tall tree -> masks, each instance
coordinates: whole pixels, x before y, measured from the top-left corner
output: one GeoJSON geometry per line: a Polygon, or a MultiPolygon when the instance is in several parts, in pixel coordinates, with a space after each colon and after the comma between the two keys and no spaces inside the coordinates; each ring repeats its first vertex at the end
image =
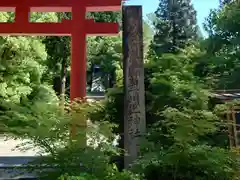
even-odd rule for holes
{"type": "Polygon", "coordinates": [[[218,89],[240,89],[239,81],[240,73],[239,74],[240,60],[240,52],[239,48],[240,44],[239,41],[240,37],[239,32],[240,22],[239,15],[240,1],[233,1],[233,2],[223,7],[216,10],[212,10],[205,24],[205,27],[209,35],[209,37],[204,41],[203,52],[206,51],[206,55],[200,59],[197,63],[196,68],[196,75],[201,77],[205,80],[210,78],[212,79],[212,83],[213,88],[218,89]]]}
{"type": "MultiPolygon", "coordinates": [[[[48,70],[45,77],[49,78],[54,87],[54,89],[60,97],[63,104],[65,100],[66,86],[67,74],[67,70],[70,64],[70,37],[65,36],[63,37],[58,37],[54,36],[56,37],[46,37],[43,41],[46,46],[47,54],[48,52],[48,57],[47,62],[48,70]]],[[[61,21],[63,19],[70,19],[71,17],[71,13],[56,13],[57,19],[57,21],[61,21]]]]}
{"type": "Polygon", "coordinates": [[[233,1],[234,0],[220,0],[220,6],[223,6],[233,1]]]}
{"type": "Polygon", "coordinates": [[[159,55],[163,53],[176,52],[183,48],[192,40],[197,38],[197,34],[198,28],[196,24],[197,23],[196,18],[196,12],[193,7],[190,0],[160,0],[158,9],[155,13],[156,17],[156,21],[154,23],[156,33],[151,46],[153,51],[159,55]]]}

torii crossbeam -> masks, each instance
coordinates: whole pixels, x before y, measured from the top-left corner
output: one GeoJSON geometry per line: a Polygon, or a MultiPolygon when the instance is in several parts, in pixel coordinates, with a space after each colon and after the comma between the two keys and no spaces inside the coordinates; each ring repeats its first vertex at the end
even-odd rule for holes
{"type": "Polygon", "coordinates": [[[86,95],[86,36],[89,35],[102,36],[117,35],[119,31],[117,23],[97,23],[92,19],[85,19],[86,12],[103,11],[117,11],[121,9],[122,0],[0,0],[0,11],[8,12],[15,11],[15,22],[11,23],[0,23],[0,36],[9,35],[27,35],[31,36],[35,35],[40,36],[72,36],[71,68],[70,87],[70,99],[73,100],[76,98],[84,98],[86,95]],[[29,22],[29,16],[30,12],[72,12],[72,20],[62,20],[62,22],[50,23],[39,23],[29,22]]]}
{"type": "Polygon", "coordinates": [[[85,6],[87,12],[91,12],[98,11],[96,12],[107,11],[119,11],[121,6],[121,2],[126,0],[6,0],[0,2],[0,11],[9,12],[14,11],[16,6],[17,7],[25,6],[27,7],[31,7],[31,11],[36,12],[70,12],[72,11],[72,7],[81,7],[85,6]]]}

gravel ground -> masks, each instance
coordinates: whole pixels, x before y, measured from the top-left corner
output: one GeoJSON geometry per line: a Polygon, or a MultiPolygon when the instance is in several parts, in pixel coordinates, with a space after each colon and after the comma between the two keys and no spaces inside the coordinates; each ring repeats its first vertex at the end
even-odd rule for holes
{"type": "Polygon", "coordinates": [[[22,152],[18,150],[13,150],[16,146],[17,145],[21,143],[21,141],[17,140],[6,140],[6,138],[2,137],[0,137],[0,180],[21,179],[29,179],[26,177],[34,177],[34,175],[29,174],[23,171],[11,170],[9,170],[5,169],[11,167],[16,166],[20,166],[34,160],[37,153],[34,151],[30,151],[22,152]]]}
{"type": "Polygon", "coordinates": [[[13,139],[7,140],[5,139],[7,138],[1,137],[0,138],[0,157],[6,156],[10,157],[8,156],[36,156],[36,151],[31,150],[24,152],[22,152],[18,150],[14,150],[14,149],[17,145],[21,143],[21,141],[17,140],[11,140],[13,139]]]}

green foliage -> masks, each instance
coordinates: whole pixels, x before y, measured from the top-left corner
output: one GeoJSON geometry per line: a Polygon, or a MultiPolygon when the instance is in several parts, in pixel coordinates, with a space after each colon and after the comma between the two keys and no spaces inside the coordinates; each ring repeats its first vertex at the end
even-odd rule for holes
{"type": "Polygon", "coordinates": [[[112,146],[113,135],[111,134],[112,125],[104,121],[96,122],[95,123],[87,122],[87,126],[77,125],[77,135],[71,140],[68,128],[75,124],[73,120],[77,117],[78,122],[83,122],[83,118],[88,119],[90,114],[88,113],[95,111],[98,105],[83,103],[74,103],[68,106],[64,112],[56,102],[52,103],[43,100],[34,103],[30,102],[21,105],[11,104],[5,104],[7,109],[1,112],[1,127],[7,127],[3,129],[3,132],[18,138],[27,140],[17,148],[21,150],[25,150],[38,147],[40,157],[29,166],[29,170],[37,173],[43,179],[86,179],[93,178],[97,179],[128,180],[138,180],[138,177],[128,172],[119,172],[113,164],[110,164],[110,158],[118,153],[118,149],[112,146]],[[87,143],[87,146],[82,143],[87,143]]]}
{"type": "Polygon", "coordinates": [[[84,174],[79,175],[81,176],[68,176],[67,174],[63,176],[62,175],[59,179],[58,177],[58,180],[97,180],[96,177],[95,177],[92,175],[91,175],[84,173],[84,174]]]}
{"type": "MultiPolygon", "coordinates": [[[[0,40],[0,97],[6,100],[13,101],[18,103],[22,98],[26,98],[35,91],[40,88],[39,86],[42,82],[42,77],[47,69],[46,65],[47,55],[45,48],[40,39],[36,37],[1,37],[0,40]]],[[[50,20],[54,19],[53,14],[49,13],[46,15],[39,13],[34,13],[30,16],[32,21],[43,21],[50,20]]],[[[13,13],[0,13],[0,21],[4,21],[4,22],[13,20],[13,13]]]]}
{"type": "Polygon", "coordinates": [[[200,141],[200,137],[216,131],[217,130],[218,118],[216,114],[206,110],[195,110],[186,109],[181,111],[173,108],[167,108],[163,113],[164,119],[154,124],[152,128],[151,132],[147,138],[148,140],[145,145],[145,150],[142,157],[133,167],[135,172],[144,172],[144,177],[147,179],[175,179],[179,180],[184,179],[229,179],[229,180],[234,178],[236,173],[239,169],[239,163],[237,155],[228,151],[229,150],[218,147],[214,147],[200,141]]]}
{"type": "Polygon", "coordinates": [[[44,63],[46,59],[46,55],[44,46],[35,38],[15,37],[6,37],[1,39],[0,48],[0,70],[1,76],[0,84],[1,88],[0,92],[0,96],[6,99],[10,99],[10,100],[18,102],[21,97],[25,97],[31,93],[33,89],[34,85],[37,85],[41,83],[41,77],[45,70],[44,63]]]}
{"type": "Polygon", "coordinates": [[[192,41],[192,40],[197,38],[197,34],[196,17],[196,12],[193,7],[190,1],[176,1],[160,0],[158,8],[155,13],[156,17],[154,23],[155,29],[156,31],[151,47],[154,53],[157,53],[157,55],[161,55],[163,53],[177,52],[182,49],[192,41]]]}
{"type": "MultiPolygon", "coordinates": [[[[221,82],[230,87],[229,84],[234,84],[233,72],[237,69],[237,47],[232,45],[230,47],[228,38],[234,38],[237,36],[226,36],[232,33],[225,31],[231,27],[225,25],[226,21],[226,17],[230,17],[230,13],[213,12],[207,22],[211,35],[209,39],[200,43],[200,47],[205,51],[200,52],[199,45],[194,45],[188,46],[182,49],[185,46],[177,46],[171,43],[178,40],[176,34],[170,36],[173,40],[167,39],[167,33],[162,30],[170,29],[169,21],[174,22],[168,15],[172,13],[170,5],[163,1],[160,1],[161,6],[156,13],[158,13],[154,23],[160,26],[155,26],[156,30],[155,38],[153,43],[159,41],[158,46],[152,46],[154,51],[162,56],[150,54],[146,68],[146,75],[145,80],[146,90],[147,122],[151,124],[146,140],[143,145],[142,155],[133,167],[133,171],[143,173],[145,179],[231,179],[235,178],[239,168],[238,156],[219,144],[216,140],[221,131],[226,125],[224,121],[213,111],[208,108],[209,96],[209,89],[214,86],[208,86],[213,83],[214,77],[218,78],[217,87],[221,82]],[[178,49],[178,54],[165,54],[162,52],[175,52],[170,49],[178,49]],[[224,78],[224,72],[228,74],[228,79],[224,78]],[[160,38],[164,37],[165,42],[160,38]],[[204,66],[210,69],[203,69],[204,66]],[[165,50],[160,48],[165,46],[165,50]],[[211,137],[210,142],[208,137],[211,137]]],[[[234,19],[230,18],[230,22],[236,20],[236,16],[234,19]]],[[[235,9],[232,14],[237,13],[235,9]]],[[[225,10],[232,4],[224,8],[225,10]]]]}
{"type": "Polygon", "coordinates": [[[120,12],[103,12],[105,13],[99,12],[92,12],[90,13],[89,14],[88,12],[87,17],[91,18],[95,18],[93,19],[97,22],[119,22],[120,24],[121,20],[121,16],[122,16],[120,12]]]}
{"type": "Polygon", "coordinates": [[[120,70],[122,70],[121,66],[121,62],[122,54],[121,56],[122,49],[121,44],[122,44],[121,40],[121,36],[118,36],[114,37],[101,37],[103,38],[89,37],[88,40],[88,68],[91,73],[94,65],[98,65],[99,66],[102,73],[102,77],[101,78],[103,82],[103,84],[106,89],[108,88],[112,88],[114,84],[111,84],[111,81],[115,81],[121,77],[121,74],[117,73],[120,70]],[[110,82],[107,80],[110,76],[110,82]]]}
{"type": "MultiPolygon", "coordinates": [[[[210,93],[207,86],[201,83],[200,79],[194,76],[195,66],[195,60],[202,56],[200,50],[194,46],[190,46],[177,55],[171,54],[163,54],[159,57],[155,57],[149,60],[145,68],[146,76],[145,80],[146,90],[146,104],[147,122],[150,127],[148,131],[147,142],[143,142],[143,147],[142,156],[139,160],[133,167],[133,172],[143,173],[145,179],[232,179],[239,167],[236,157],[221,145],[216,142],[223,126],[222,122],[217,114],[213,111],[209,110],[208,105],[210,93]],[[208,136],[215,137],[209,140],[208,136]]],[[[105,106],[98,114],[105,118],[110,117],[110,121],[120,125],[116,132],[121,133],[121,121],[123,118],[123,114],[121,106],[123,105],[123,92],[121,88],[109,91],[109,96],[105,102],[105,106]]],[[[226,138],[227,134],[223,136],[226,138]]]]}
{"type": "Polygon", "coordinates": [[[198,145],[199,146],[181,147],[173,147],[167,150],[155,151],[147,156],[143,159],[139,161],[137,165],[141,166],[136,170],[142,169],[145,173],[145,179],[152,179],[154,178],[159,179],[175,179],[179,180],[184,179],[197,179],[201,180],[210,179],[216,180],[221,179],[223,180],[228,179],[233,179],[236,171],[235,167],[237,163],[234,162],[236,157],[231,155],[228,151],[218,148],[214,148],[210,146],[198,145]]]}
{"type": "MultiPolygon", "coordinates": [[[[14,135],[18,135],[18,137],[26,138],[38,136],[42,136],[45,137],[45,131],[49,131],[48,127],[54,127],[59,115],[61,114],[60,108],[58,106],[58,101],[55,96],[51,96],[51,94],[47,97],[44,92],[44,98],[41,98],[41,96],[34,96],[34,100],[25,100],[21,103],[16,103],[6,102],[5,100],[1,100],[1,112],[0,110],[1,118],[1,125],[6,128],[0,130],[6,133],[14,135]]],[[[62,117],[61,121],[65,122],[64,117],[62,117]]],[[[39,92],[41,95],[41,90],[39,92]]]]}
{"type": "Polygon", "coordinates": [[[48,13],[42,12],[33,12],[29,15],[31,16],[30,21],[33,22],[56,22],[58,21],[58,17],[57,17],[55,12],[46,12],[48,13]]]}
{"type": "MultiPolygon", "coordinates": [[[[123,171],[125,172],[118,172],[113,175],[113,174],[109,176],[106,177],[106,180],[140,180],[140,177],[137,175],[135,175],[127,171],[123,171]]],[[[101,180],[92,175],[86,174],[88,173],[84,173],[79,176],[67,176],[69,175],[62,176],[58,179],[60,180],[101,180]]]]}
{"type": "MultiPolygon", "coordinates": [[[[46,63],[47,69],[44,75],[44,81],[46,81],[51,84],[53,84],[54,89],[58,95],[64,95],[66,90],[66,85],[68,90],[69,88],[69,83],[70,82],[66,83],[67,76],[71,73],[69,72],[70,68],[70,50],[71,38],[66,36],[64,37],[60,37],[54,36],[56,37],[45,37],[42,42],[43,42],[46,47],[46,51],[48,55],[48,57],[46,63]]],[[[55,16],[54,22],[60,22],[64,19],[70,19],[72,14],[68,13],[54,13],[54,18],[55,16]]]]}
{"type": "Polygon", "coordinates": [[[118,125],[113,128],[115,133],[120,133],[121,131],[119,125],[123,125],[122,124],[124,109],[120,107],[124,107],[123,91],[122,87],[118,88],[108,89],[107,98],[102,102],[101,103],[95,111],[91,111],[90,115],[90,119],[93,121],[105,120],[110,122],[113,124],[118,125]]]}
{"type": "Polygon", "coordinates": [[[214,84],[213,88],[220,89],[239,89],[239,85],[238,81],[239,77],[239,35],[238,31],[239,27],[239,13],[238,9],[240,4],[239,1],[235,1],[221,8],[216,10],[212,10],[205,24],[206,29],[209,34],[209,38],[205,40],[202,48],[206,50],[206,54],[198,62],[196,68],[198,72],[197,75],[203,78],[205,77],[207,78],[212,77],[214,80],[214,84]]]}

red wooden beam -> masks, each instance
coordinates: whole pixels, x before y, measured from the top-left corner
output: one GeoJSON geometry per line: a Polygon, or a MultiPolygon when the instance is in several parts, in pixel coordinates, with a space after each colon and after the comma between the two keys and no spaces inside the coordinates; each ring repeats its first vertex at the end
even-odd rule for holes
{"type": "MultiPolygon", "coordinates": [[[[9,23],[0,23],[0,35],[20,35],[31,36],[35,35],[40,36],[71,36],[72,32],[72,23],[70,19],[68,23],[68,21],[64,21],[61,23],[29,23],[25,24],[9,23]]],[[[90,21],[86,20],[86,34],[92,36],[104,36],[117,35],[119,31],[118,30],[118,24],[116,23],[97,23],[90,21]]]]}
{"type": "Polygon", "coordinates": [[[87,0],[86,4],[87,10],[88,11],[94,12],[95,11],[99,11],[97,12],[104,11],[120,11],[121,7],[123,1],[121,0],[87,0]]]}
{"type": "Polygon", "coordinates": [[[33,12],[70,12],[72,11],[72,7],[81,7],[85,6],[86,7],[86,11],[90,12],[99,11],[99,12],[104,11],[120,11],[122,2],[122,0],[23,0],[25,1],[17,0],[1,0],[0,3],[0,11],[9,12],[15,11],[15,7],[25,6],[30,8],[32,13],[33,12]]]}
{"type": "Polygon", "coordinates": [[[20,26],[22,24],[23,25],[29,22],[30,16],[30,8],[26,7],[18,7],[16,8],[15,17],[15,22],[19,23],[20,26]]]}
{"type": "Polygon", "coordinates": [[[63,24],[59,23],[29,23],[26,25],[18,26],[18,24],[14,23],[0,23],[0,35],[16,35],[34,36],[34,35],[38,36],[70,36],[71,34],[71,27],[64,26],[63,24]]]}

